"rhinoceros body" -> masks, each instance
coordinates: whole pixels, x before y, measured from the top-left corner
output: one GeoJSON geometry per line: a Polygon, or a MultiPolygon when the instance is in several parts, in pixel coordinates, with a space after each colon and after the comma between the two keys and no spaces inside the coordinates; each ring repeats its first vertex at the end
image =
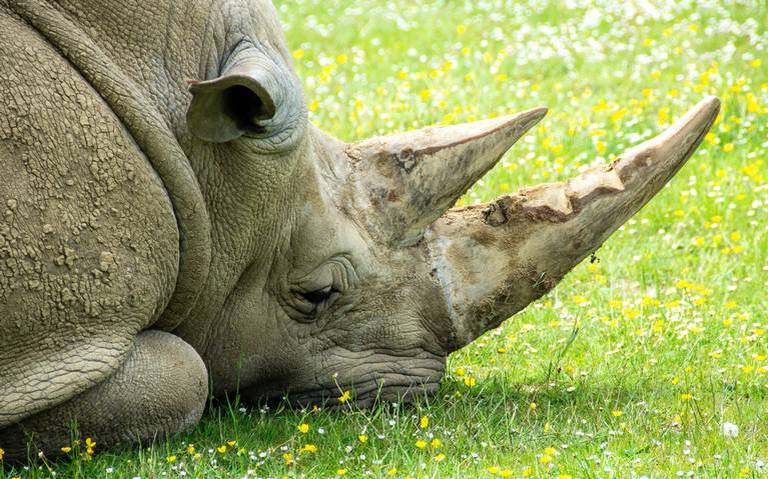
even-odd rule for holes
{"type": "Polygon", "coordinates": [[[361,404],[433,390],[442,374],[445,357],[545,293],[664,185],[695,149],[717,114],[718,100],[708,98],[663,136],[628,152],[610,166],[593,169],[569,182],[527,189],[487,205],[448,210],[544,112],[543,108],[467,125],[433,128],[347,145],[309,125],[303,98],[272,5],[260,0],[172,1],[0,0],[0,309],[0,445],[11,458],[26,458],[28,442],[50,454],[69,442],[71,422],[104,445],[143,440],[191,427],[199,420],[208,396],[238,391],[248,399],[288,394],[302,403],[321,402],[351,388],[361,404]]]}

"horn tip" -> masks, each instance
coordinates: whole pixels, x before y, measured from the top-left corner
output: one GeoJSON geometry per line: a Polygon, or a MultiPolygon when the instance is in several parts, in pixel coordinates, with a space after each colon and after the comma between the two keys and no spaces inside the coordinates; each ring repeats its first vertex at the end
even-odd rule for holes
{"type": "Polygon", "coordinates": [[[548,108],[543,106],[533,108],[522,113],[520,115],[528,117],[537,121],[546,116],[548,112],[548,108]]]}
{"type": "Polygon", "coordinates": [[[689,128],[703,132],[708,131],[715,121],[720,111],[721,105],[721,100],[715,96],[706,96],[693,107],[688,114],[680,120],[683,129],[689,128]]]}
{"type": "Polygon", "coordinates": [[[548,112],[548,108],[544,107],[538,107],[517,113],[505,115],[498,118],[499,124],[503,127],[521,125],[523,130],[528,130],[537,124],[548,112]]]}
{"type": "Polygon", "coordinates": [[[534,119],[538,121],[545,116],[548,112],[548,108],[543,106],[519,112],[506,114],[497,118],[499,120],[504,123],[508,123],[520,121],[520,119],[534,119]]]}
{"type": "Polygon", "coordinates": [[[721,106],[721,101],[717,96],[709,95],[704,98],[694,107],[694,111],[701,113],[708,117],[711,116],[715,116],[719,113],[721,106]]]}

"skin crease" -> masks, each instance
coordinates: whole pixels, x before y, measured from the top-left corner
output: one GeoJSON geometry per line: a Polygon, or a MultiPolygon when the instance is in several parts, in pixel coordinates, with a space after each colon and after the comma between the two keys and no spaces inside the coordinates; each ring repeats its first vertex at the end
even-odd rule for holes
{"type": "MultiPolygon", "coordinates": [[[[546,110],[537,109],[512,117],[450,129],[430,129],[347,146],[308,123],[305,102],[272,4],[261,0],[226,0],[185,2],[128,0],[0,0],[0,57],[12,65],[11,72],[0,71],[0,174],[6,180],[0,192],[7,209],[0,223],[0,266],[0,303],[0,384],[11,384],[0,391],[0,445],[12,460],[24,460],[26,439],[50,456],[68,441],[72,418],[103,445],[146,440],[193,426],[201,416],[207,396],[239,392],[245,400],[288,396],[300,404],[320,403],[351,389],[361,405],[435,391],[448,355],[548,291],[567,272],[658,191],[695,148],[717,113],[716,100],[703,101],[670,147],[631,155],[624,172],[650,163],[654,179],[641,186],[638,198],[607,180],[544,186],[541,193],[526,191],[507,203],[445,212],[546,110]],[[562,215],[561,189],[595,232],[585,235],[581,215],[562,215]],[[610,224],[594,221],[617,200],[610,224]],[[567,238],[566,246],[551,247],[554,236],[567,238]],[[57,171],[60,177],[46,178],[43,171],[57,171]]],[[[632,174],[620,178],[631,186],[632,174]]]]}

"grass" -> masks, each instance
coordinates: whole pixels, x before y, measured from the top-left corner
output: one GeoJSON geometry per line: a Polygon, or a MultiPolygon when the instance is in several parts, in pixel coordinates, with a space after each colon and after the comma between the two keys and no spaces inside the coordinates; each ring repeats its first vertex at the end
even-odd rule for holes
{"type": "Polygon", "coordinates": [[[439,394],[412,406],[390,406],[367,410],[318,411],[246,409],[237,404],[213,407],[193,433],[135,451],[98,451],[90,461],[73,452],[72,462],[1,472],[0,476],[57,477],[353,477],[757,477],[768,477],[768,294],[768,220],[768,123],[768,5],[764,2],[660,2],[568,1],[485,2],[381,0],[297,0],[277,3],[299,73],[305,84],[313,122],[343,139],[350,140],[436,123],[455,123],[547,105],[551,114],[460,201],[478,203],[525,185],[564,179],[593,163],[606,162],[626,147],[653,135],[708,93],[724,99],[722,116],[695,156],[663,192],[598,250],[596,262],[579,265],[553,292],[452,358],[439,394]]]}

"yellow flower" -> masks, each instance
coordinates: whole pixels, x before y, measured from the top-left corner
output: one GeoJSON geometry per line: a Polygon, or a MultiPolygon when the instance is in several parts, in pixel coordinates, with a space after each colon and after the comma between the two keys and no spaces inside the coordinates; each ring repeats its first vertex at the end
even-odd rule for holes
{"type": "Polygon", "coordinates": [[[728,152],[732,151],[734,148],[734,144],[732,143],[728,143],[723,146],[723,151],[727,153],[728,152]]]}
{"type": "Polygon", "coordinates": [[[471,388],[476,386],[477,383],[475,378],[471,376],[466,376],[463,381],[466,386],[471,388]]]}
{"type": "Polygon", "coordinates": [[[595,146],[598,153],[601,154],[605,152],[607,148],[607,147],[606,143],[601,140],[598,140],[595,146]]]}
{"type": "Polygon", "coordinates": [[[688,393],[683,393],[680,395],[680,399],[683,401],[689,401],[693,398],[692,394],[688,393]]]}
{"type": "Polygon", "coordinates": [[[299,452],[302,453],[306,452],[313,453],[317,452],[318,449],[316,445],[312,444],[307,444],[300,448],[299,452]]]}
{"type": "Polygon", "coordinates": [[[755,68],[760,67],[762,63],[761,59],[754,59],[749,62],[750,66],[755,68]]]}
{"type": "Polygon", "coordinates": [[[338,400],[340,403],[344,403],[350,400],[351,399],[351,395],[349,391],[347,389],[346,392],[345,390],[339,398],[338,396],[338,400]]]}
{"type": "Polygon", "coordinates": [[[305,53],[306,52],[302,49],[298,49],[294,51],[293,52],[292,54],[295,59],[299,59],[303,57],[305,53]]]}
{"type": "Polygon", "coordinates": [[[231,447],[236,445],[238,443],[234,440],[230,440],[226,442],[228,443],[227,444],[231,447]]]}
{"type": "Polygon", "coordinates": [[[343,468],[341,468],[337,470],[337,474],[340,476],[342,476],[346,474],[347,473],[347,469],[343,468]]]}
{"type": "Polygon", "coordinates": [[[641,314],[640,310],[629,308],[626,308],[622,309],[622,315],[626,316],[626,317],[631,319],[637,317],[641,314]]]}
{"type": "Polygon", "coordinates": [[[364,443],[368,441],[368,435],[364,434],[362,434],[358,436],[358,440],[362,443],[364,443]]]}
{"type": "Polygon", "coordinates": [[[193,444],[188,444],[186,451],[188,454],[192,455],[196,452],[195,448],[193,444]]]}
{"type": "Polygon", "coordinates": [[[218,452],[222,454],[226,453],[227,449],[228,448],[226,444],[222,444],[216,448],[218,452]]]}
{"type": "Polygon", "coordinates": [[[397,470],[396,468],[392,468],[387,471],[387,475],[391,476],[395,476],[397,474],[397,470]]]}
{"type": "Polygon", "coordinates": [[[86,447],[86,454],[91,457],[94,453],[94,449],[96,445],[96,442],[94,441],[89,437],[87,437],[85,441],[86,447]]]}
{"type": "Polygon", "coordinates": [[[578,305],[585,305],[585,303],[588,303],[588,299],[586,297],[579,295],[574,295],[572,298],[573,302],[578,305]]]}
{"type": "Polygon", "coordinates": [[[535,411],[537,408],[537,404],[535,402],[531,402],[529,406],[530,411],[535,411]]]}
{"type": "Polygon", "coordinates": [[[286,465],[290,465],[294,463],[293,455],[289,453],[284,453],[282,456],[283,459],[286,465]]]}
{"type": "Polygon", "coordinates": [[[521,474],[525,477],[528,477],[532,475],[533,471],[533,470],[530,466],[526,466],[521,470],[521,474]]]}
{"type": "Polygon", "coordinates": [[[494,475],[498,474],[499,470],[499,467],[495,466],[489,466],[491,467],[487,467],[486,470],[489,474],[494,475]]]}
{"type": "Polygon", "coordinates": [[[462,34],[466,32],[466,26],[462,24],[461,24],[456,27],[456,30],[458,34],[462,34]]]}
{"type": "Polygon", "coordinates": [[[465,375],[466,373],[466,372],[465,368],[461,367],[460,367],[455,370],[455,372],[456,376],[461,377],[465,375]]]}
{"type": "Polygon", "coordinates": [[[739,475],[743,477],[749,475],[750,471],[748,467],[745,466],[741,468],[739,472],[739,475]]]}
{"type": "Polygon", "coordinates": [[[618,410],[613,410],[611,413],[613,417],[619,417],[623,414],[622,411],[618,410]]]}
{"type": "MultiPolygon", "coordinates": [[[[73,449],[69,446],[65,446],[60,449],[60,450],[66,454],[68,454],[73,449]]],[[[2,451],[0,448],[0,459],[2,459],[2,451]]]]}
{"type": "Polygon", "coordinates": [[[177,460],[177,456],[175,455],[169,455],[171,456],[167,456],[166,461],[170,463],[175,462],[177,460]]]}
{"type": "Polygon", "coordinates": [[[308,433],[310,428],[308,424],[304,423],[301,424],[297,426],[297,428],[300,432],[305,434],[308,433]]]}
{"type": "Polygon", "coordinates": [[[659,110],[658,115],[658,121],[659,125],[664,125],[669,122],[669,117],[670,119],[669,112],[670,111],[669,107],[663,107],[659,110]]]}
{"type": "Polygon", "coordinates": [[[664,327],[664,321],[660,319],[654,322],[651,328],[653,332],[658,333],[662,332],[664,327]]]}
{"type": "Polygon", "coordinates": [[[423,440],[417,440],[415,444],[416,447],[420,449],[424,449],[427,445],[427,442],[423,440]]]}
{"type": "Polygon", "coordinates": [[[625,115],[629,113],[629,112],[630,111],[625,108],[621,108],[615,112],[611,115],[611,121],[615,123],[618,123],[625,115]]]}
{"type": "Polygon", "coordinates": [[[548,464],[552,462],[553,461],[553,457],[549,455],[545,454],[543,454],[539,459],[540,463],[544,464],[548,464]]]}
{"type": "Polygon", "coordinates": [[[436,462],[440,462],[444,460],[446,456],[442,452],[434,457],[434,461],[436,462]]]}
{"type": "Polygon", "coordinates": [[[341,54],[336,57],[336,61],[340,64],[344,64],[347,63],[348,59],[348,56],[345,54],[341,54]]]}
{"type": "Polygon", "coordinates": [[[420,419],[419,423],[419,427],[422,429],[426,429],[429,425],[429,418],[426,416],[422,416],[420,419]]]}
{"type": "Polygon", "coordinates": [[[1,447],[0,450],[0,461],[2,461],[3,457],[5,453],[5,452],[1,447]]]}
{"type": "Polygon", "coordinates": [[[557,452],[555,448],[549,447],[548,447],[544,449],[544,454],[547,455],[554,456],[556,453],[557,452]]]}
{"type": "Polygon", "coordinates": [[[607,110],[609,107],[607,103],[604,99],[600,99],[597,104],[592,108],[594,112],[599,112],[605,110],[607,110]]]}

